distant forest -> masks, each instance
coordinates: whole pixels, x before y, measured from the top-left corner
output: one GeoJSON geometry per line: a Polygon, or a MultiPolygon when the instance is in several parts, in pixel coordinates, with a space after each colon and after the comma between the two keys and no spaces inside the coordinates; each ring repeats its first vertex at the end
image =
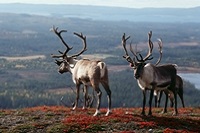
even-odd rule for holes
{"type": "MultiPolygon", "coordinates": [[[[160,23],[140,22],[118,21],[94,21],[89,19],[69,18],[65,18],[47,17],[34,15],[22,14],[11,14],[1,13],[0,16],[1,20],[0,43],[1,48],[0,51],[0,56],[17,56],[41,54],[49,56],[49,55],[58,51],[55,50],[61,50],[64,48],[57,36],[49,30],[52,28],[53,24],[61,30],[65,28],[68,32],[63,35],[69,45],[73,45],[73,51],[75,52],[81,49],[82,45],[80,40],[72,34],[75,32],[82,33],[87,36],[88,49],[84,54],[111,54],[115,56],[120,58],[123,54],[123,50],[120,48],[121,44],[121,38],[124,33],[131,36],[131,41],[133,46],[137,45],[138,49],[142,43],[141,50],[145,54],[148,49],[145,45],[147,45],[147,34],[150,30],[154,32],[153,33],[152,41],[155,42],[154,55],[156,58],[158,54],[157,49],[157,39],[162,37],[163,43],[163,56],[162,63],[168,62],[171,63],[175,63],[181,66],[186,66],[199,67],[200,56],[195,56],[199,54],[200,32],[200,28],[199,23],[160,23]]],[[[122,59],[117,64],[121,64],[125,63],[122,59]]],[[[111,60],[113,60],[113,56],[112,55],[111,60]]]]}
{"type": "MultiPolygon", "coordinates": [[[[87,38],[87,51],[83,54],[93,58],[100,58],[108,64],[108,68],[112,66],[119,66],[115,69],[109,71],[109,76],[112,93],[113,107],[141,107],[142,103],[142,93],[133,77],[133,73],[127,62],[122,57],[124,53],[123,49],[121,47],[121,38],[124,33],[131,36],[130,42],[135,47],[136,45],[141,54],[146,54],[147,50],[147,34],[149,31],[153,31],[153,35],[152,39],[154,43],[153,62],[157,60],[158,56],[157,43],[157,38],[162,38],[163,42],[163,56],[161,64],[168,63],[175,63],[181,67],[185,67],[200,68],[200,57],[198,56],[200,52],[200,23],[173,23],[141,22],[119,21],[104,21],[76,18],[44,16],[26,14],[0,13],[0,99],[0,108],[18,108],[42,105],[62,105],[60,100],[63,96],[63,100],[67,106],[71,106],[72,101],[75,99],[75,95],[73,91],[75,88],[69,73],[61,75],[57,73],[57,67],[50,55],[59,53],[57,50],[64,51],[64,47],[56,35],[50,31],[53,25],[60,28],[68,30],[63,35],[67,43],[73,47],[71,54],[75,53],[82,48],[81,40],[73,35],[73,32],[83,33],[87,38]],[[14,60],[3,58],[1,57],[14,57],[31,56],[34,55],[44,55],[44,58],[21,60],[14,60]],[[121,69],[121,66],[127,66],[127,69],[121,69]]],[[[187,81],[184,81],[184,97],[186,106],[200,106],[200,91],[196,89],[192,84],[187,81]]],[[[104,96],[102,106],[106,107],[107,104],[104,90],[102,90],[104,96]]],[[[183,106],[179,103],[179,107],[183,106]]]]}

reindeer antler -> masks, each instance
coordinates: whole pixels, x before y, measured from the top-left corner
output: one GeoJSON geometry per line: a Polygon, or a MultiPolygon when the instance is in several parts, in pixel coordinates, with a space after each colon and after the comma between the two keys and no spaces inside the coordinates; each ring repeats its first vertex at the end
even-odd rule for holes
{"type": "Polygon", "coordinates": [[[125,53],[126,54],[122,57],[126,58],[128,55],[129,57],[128,52],[126,48],[126,42],[130,37],[131,36],[125,37],[125,32],[122,37],[122,45],[124,49],[125,53]]]}
{"type": "Polygon", "coordinates": [[[144,59],[143,57],[143,60],[144,62],[148,60],[152,60],[154,58],[150,56],[152,56],[153,44],[151,40],[152,35],[152,31],[151,30],[148,34],[148,41],[149,41],[148,45],[149,49],[148,53],[145,57],[144,59]]]}
{"type": "Polygon", "coordinates": [[[160,62],[162,58],[162,48],[163,46],[162,39],[158,39],[159,43],[158,41],[158,46],[160,47],[158,47],[160,55],[158,60],[155,65],[158,65],[160,62]]]}
{"type": "Polygon", "coordinates": [[[83,36],[82,32],[81,34],[79,34],[75,32],[74,33],[75,35],[82,39],[83,43],[83,47],[81,51],[79,53],[72,55],[72,57],[76,57],[81,55],[81,54],[87,50],[86,36],[83,36]]]}
{"type": "Polygon", "coordinates": [[[124,58],[130,63],[132,64],[130,65],[134,65],[135,63],[135,61],[131,59],[131,58],[128,54],[128,52],[126,48],[126,42],[130,37],[131,36],[126,37],[125,34],[125,32],[122,37],[122,45],[124,49],[125,55],[122,57],[124,58]]]}
{"type": "Polygon", "coordinates": [[[66,56],[67,52],[71,50],[73,47],[69,47],[68,45],[64,40],[61,34],[61,33],[66,32],[68,31],[66,30],[62,30],[58,31],[58,27],[54,28],[56,27],[54,25],[51,30],[52,31],[59,37],[62,43],[63,43],[66,48],[66,50],[64,52],[58,51],[61,55],[52,55],[54,54],[51,55],[53,59],[54,58],[60,58],[60,57],[64,58],[66,56]]]}
{"type": "MultiPolygon", "coordinates": [[[[139,51],[138,53],[136,48],[136,52],[134,51],[131,44],[130,45],[130,50],[132,54],[136,57],[137,61],[142,62],[143,62],[143,58],[141,54],[140,55],[139,51]],[[139,59],[137,55],[139,53],[139,55],[141,59],[139,59]]],[[[137,46],[137,45],[136,44],[136,46],[137,46]]]]}
{"type": "Polygon", "coordinates": [[[134,52],[133,48],[132,47],[130,43],[130,49],[131,53],[135,56],[138,62],[144,62],[148,60],[152,60],[154,58],[150,56],[152,56],[153,44],[151,40],[152,32],[151,30],[148,34],[148,39],[149,43],[148,44],[149,50],[146,56],[145,57],[144,59],[140,53],[139,53],[134,52]],[[138,54],[139,54],[140,58],[140,60],[137,55],[138,54]]]}

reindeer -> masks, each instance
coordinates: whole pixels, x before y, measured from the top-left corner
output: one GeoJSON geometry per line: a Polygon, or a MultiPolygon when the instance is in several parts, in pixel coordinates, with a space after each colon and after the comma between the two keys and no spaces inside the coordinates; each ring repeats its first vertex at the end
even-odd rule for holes
{"type": "MultiPolygon", "coordinates": [[[[152,56],[153,44],[151,40],[152,33],[151,30],[148,34],[148,44],[149,50],[147,55],[143,58],[141,54],[139,52],[140,60],[138,56],[134,51],[130,44],[130,50],[134,56],[133,60],[128,54],[128,52],[126,48],[126,42],[130,37],[131,36],[126,37],[125,34],[122,37],[122,45],[126,54],[122,57],[124,58],[129,62],[134,71],[134,76],[137,81],[137,82],[143,93],[143,106],[141,114],[145,115],[146,94],[146,90],[150,90],[149,109],[148,115],[152,115],[151,107],[153,95],[154,91],[163,90],[164,90],[169,93],[171,92],[174,94],[175,104],[174,109],[174,113],[172,114],[176,115],[178,114],[177,105],[177,93],[175,89],[176,80],[176,76],[177,72],[175,64],[170,64],[158,66],[155,65],[150,63],[147,63],[148,60],[152,60],[153,58],[152,56]],[[137,61],[134,61],[136,57],[137,61]]],[[[167,110],[165,105],[164,109],[164,113],[167,110]]],[[[162,43],[162,41],[160,38],[159,43],[162,43]]],[[[168,97],[166,97],[166,101],[168,101],[168,97]]]]}
{"type": "MultiPolygon", "coordinates": [[[[176,82],[175,89],[177,90],[177,94],[178,94],[180,98],[182,103],[182,107],[184,108],[185,107],[183,97],[183,82],[182,78],[178,75],[176,77],[176,82]]],[[[160,102],[163,92],[163,91],[160,91],[158,94],[159,98],[157,100],[157,96],[155,96],[155,107],[160,107],[160,102]]],[[[169,98],[170,98],[170,102],[171,102],[170,106],[173,107],[174,103],[174,98],[173,94],[166,94],[168,93],[164,91],[165,95],[167,96],[170,95],[169,98]]]]}
{"type": "MultiPolygon", "coordinates": [[[[169,96],[171,104],[170,106],[173,107],[174,103],[174,97],[172,93],[170,94],[166,93],[168,92],[163,90],[161,91],[154,91],[155,101],[155,107],[160,107],[160,102],[163,92],[165,93],[166,97],[168,97],[169,96]],[[159,96],[158,98],[156,97],[159,96]]],[[[176,82],[175,89],[177,92],[181,100],[183,108],[185,107],[183,97],[183,82],[182,78],[178,75],[176,77],[176,82]]],[[[160,62],[162,58],[162,41],[160,38],[158,44],[159,48],[158,46],[160,56],[159,57],[159,58],[155,65],[156,65],[157,67],[160,62]]],[[[167,104],[167,101],[164,103],[167,104]]],[[[162,113],[166,113],[166,109],[165,112],[162,113]]],[[[167,106],[166,104],[165,106],[167,106]]]]}
{"type": "Polygon", "coordinates": [[[58,31],[58,29],[53,26],[52,30],[59,38],[66,48],[67,49],[63,52],[59,51],[60,55],[55,55],[51,54],[52,58],[60,58],[63,60],[56,60],[55,64],[59,65],[59,67],[58,72],[62,74],[63,73],[68,72],[72,74],[72,79],[76,86],[76,99],[75,104],[73,108],[74,111],[78,105],[79,93],[80,87],[83,83],[84,89],[84,105],[83,109],[86,106],[87,102],[86,102],[88,90],[88,86],[92,86],[92,88],[96,91],[97,95],[97,102],[96,111],[93,116],[97,116],[100,112],[100,108],[101,100],[102,93],[99,87],[100,82],[101,83],[105,90],[107,94],[108,100],[108,109],[106,115],[107,117],[111,112],[111,91],[109,85],[108,72],[107,68],[106,63],[103,62],[98,60],[80,59],[81,60],[75,59],[87,50],[86,47],[87,47],[86,40],[86,36],[83,36],[83,34],[74,33],[77,37],[81,38],[83,42],[83,49],[78,53],[70,56],[66,54],[73,48],[68,46],[68,45],[64,40],[61,34],[62,33],[68,31],[64,30],[58,31]]]}

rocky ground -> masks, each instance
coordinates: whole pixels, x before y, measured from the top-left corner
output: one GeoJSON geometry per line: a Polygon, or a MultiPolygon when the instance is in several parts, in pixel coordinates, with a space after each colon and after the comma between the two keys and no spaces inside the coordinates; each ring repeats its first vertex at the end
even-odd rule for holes
{"type": "Polygon", "coordinates": [[[43,133],[48,132],[46,133],[79,132],[116,132],[127,133],[142,132],[146,133],[147,132],[167,132],[186,133],[190,132],[192,133],[196,133],[200,132],[200,107],[188,108],[179,108],[179,116],[172,116],[173,111],[172,107],[168,109],[168,113],[164,114],[161,114],[162,110],[161,108],[153,108],[153,116],[144,116],[140,115],[141,111],[141,108],[115,108],[112,110],[112,114],[108,116],[104,116],[106,112],[106,109],[101,109],[101,115],[94,117],[92,116],[96,109],[88,109],[84,110],[80,109],[73,111],[69,108],[61,106],[40,106],[38,107],[29,108],[6,110],[0,110],[0,133],[43,133]]]}

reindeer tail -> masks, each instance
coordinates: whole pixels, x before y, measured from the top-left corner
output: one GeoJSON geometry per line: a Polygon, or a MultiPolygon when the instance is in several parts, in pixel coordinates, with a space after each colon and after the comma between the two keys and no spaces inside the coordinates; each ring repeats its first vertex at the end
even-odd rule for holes
{"type": "Polygon", "coordinates": [[[98,62],[98,66],[100,67],[101,74],[101,78],[103,78],[107,73],[107,67],[105,63],[103,62],[98,62]]]}

